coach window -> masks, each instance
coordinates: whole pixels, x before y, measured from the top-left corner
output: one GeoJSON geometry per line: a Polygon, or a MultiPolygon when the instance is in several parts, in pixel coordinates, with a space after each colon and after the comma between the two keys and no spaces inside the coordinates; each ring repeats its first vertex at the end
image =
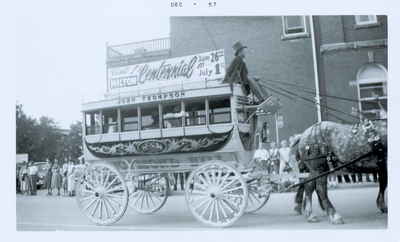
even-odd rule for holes
{"type": "Polygon", "coordinates": [[[283,34],[282,38],[284,39],[289,38],[295,38],[308,37],[308,35],[306,23],[306,17],[304,16],[283,16],[282,19],[282,24],[283,34]]]}
{"type": "Polygon", "coordinates": [[[182,127],[182,120],[183,116],[186,116],[186,114],[182,109],[182,103],[180,102],[173,102],[175,103],[166,104],[162,105],[163,121],[163,128],[167,128],[182,127]]]}
{"type": "Polygon", "coordinates": [[[158,104],[154,104],[151,106],[145,106],[141,108],[141,128],[142,130],[155,129],[160,129],[159,114],[159,108],[158,104]]]}
{"type": "Polygon", "coordinates": [[[225,97],[227,98],[223,98],[213,99],[209,100],[209,120],[210,124],[229,123],[231,122],[231,114],[230,101],[229,97],[225,97]]]}
{"type": "Polygon", "coordinates": [[[96,111],[92,112],[87,112],[85,115],[85,123],[86,133],[87,135],[100,134],[101,132],[101,124],[100,111],[96,111]]]}
{"type": "Polygon", "coordinates": [[[122,132],[133,131],[137,131],[139,128],[139,120],[137,107],[132,107],[134,108],[125,109],[121,109],[121,118],[122,132]]]}
{"type": "Polygon", "coordinates": [[[357,77],[359,93],[359,103],[362,117],[373,120],[378,119],[387,119],[387,75],[386,68],[380,65],[374,64],[368,64],[360,68],[358,72],[357,77]]]}
{"type": "Polygon", "coordinates": [[[185,102],[185,108],[187,115],[185,123],[186,126],[206,125],[206,111],[205,100],[203,99],[201,100],[196,100],[185,102]]]}
{"type": "Polygon", "coordinates": [[[102,111],[103,129],[103,133],[113,133],[118,132],[118,121],[117,109],[113,109],[111,110],[104,110],[102,111]]]}

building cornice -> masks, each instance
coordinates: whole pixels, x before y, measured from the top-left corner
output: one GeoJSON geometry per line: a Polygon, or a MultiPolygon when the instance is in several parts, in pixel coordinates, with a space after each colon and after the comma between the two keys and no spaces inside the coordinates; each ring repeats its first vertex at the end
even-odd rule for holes
{"type": "Polygon", "coordinates": [[[327,44],[325,44],[321,45],[320,50],[321,54],[322,54],[339,51],[348,50],[355,50],[363,48],[380,48],[387,47],[387,39],[378,39],[376,40],[370,40],[360,41],[346,42],[327,44]]]}

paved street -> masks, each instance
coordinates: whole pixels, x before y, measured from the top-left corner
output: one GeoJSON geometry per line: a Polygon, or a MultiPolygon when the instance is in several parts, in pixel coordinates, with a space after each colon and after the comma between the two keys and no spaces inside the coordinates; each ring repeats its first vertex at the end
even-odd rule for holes
{"type": "MultiPolygon", "coordinates": [[[[102,227],[91,224],[80,212],[74,198],[66,197],[48,197],[41,192],[39,196],[27,196],[17,195],[17,230],[29,231],[34,230],[147,230],[189,230],[216,229],[205,226],[194,219],[186,206],[184,196],[180,194],[169,197],[165,206],[159,211],[152,215],[143,215],[135,213],[133,209],[129,209],[123,218],[113,226],[102,227]]],[[[387,227],[387,215],[380,214],[375,205],[378,187],[373,186],[355,187],[331,190],[330,195],[331,199],[337,209],[347,222],[343,225],[331,225],[318,206],[315,201],[313,205],[315,213],[322,219],[319,223],[307,223],[303,216],[297,216],[293,210],[293,203],[294,193],[284,193],[272,194],[270,199],[266,206],[255,214],[246,214],[232,227],[227,229],[237,229],[241,230],[252,229],[368,229],[383,229],[387,227]]]]}

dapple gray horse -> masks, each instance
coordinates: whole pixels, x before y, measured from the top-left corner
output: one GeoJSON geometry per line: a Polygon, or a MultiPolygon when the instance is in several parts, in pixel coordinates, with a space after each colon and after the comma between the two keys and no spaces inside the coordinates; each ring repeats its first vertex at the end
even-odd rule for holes
{"type": "MultiPolygon", "coordinates": [[[[336,167],[356,159],[367,154],[372,154],[368,157],[345,168],[347,171],[367,173],[378,172],[379,180],[379,192],[376,202],[378,207],[382,213],[387,213],[387,208],[385,204],[384,195],[387,185],[387,122],[383,120],[376,121],[366,121],[353,125],[348,125],[325,121],[312,125],[296,138],[291,148],[291,154],[295,156],[298,162],[303,165],[310,171],[310,178],[329,170],[332,166],[336,167]],[[327,162],[326,155],[330,153],[337,158],[332,162],[327,162]]],[[[305,198],[303,202],[303,212],[309,222],[318,222],[317,217],[313,215],[312,208],[312,193],[316,190],[320,203],[321,207],[328,215],[332,224],[340,224],[344,223],[343,219],[335,209],[328,197],[327,188],[327,177],[325,176],[299,187],[298,193],[296,197],[297,202],[301,201],[303,189],[305,193],[305,198]]],[[[299,203],[295,209],[299,210],[299,203]]]]}

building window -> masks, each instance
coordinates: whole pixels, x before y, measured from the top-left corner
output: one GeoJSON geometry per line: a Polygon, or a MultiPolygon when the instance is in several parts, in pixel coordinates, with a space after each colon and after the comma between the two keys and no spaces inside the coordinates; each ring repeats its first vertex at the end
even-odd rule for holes
{"type": "Polygon", "coordinates": [[[218,99],[214,99],[209,101],[209,120],[210,124],[229,123],[231,122],[231,116],[230,101],[229,96],[228,98],[218,99]]]}
{"type": "Polygon", "coordinates": [[[308,35],[306,23],[306,17],[304,16],[283,16],[282,19],[283,34],[283,38],[288,38],[307,37],[308,35]]]}
{"type": "Polygon", "coordinates": [[[360,69],[357,75],[357,79],[359,92],[359,105],[361,113],[361,118],[366,118],[372,120],[383,119],[387,119],[387,84],[386,69],[382,66],[374,64],[368,64],[360,69]]]}
{"type": "Polygon", "coordinates": [[[139,128],[139,122],[138,114],[136,106],[135,108],[129,109],[124,110],[123,108],[121,111],[121,118],[122,132],[133,131],[137,131],[139,128]]]}
{"type": "Polygon", "coordinates": [[[374,25],[378,23],[376,15],[359,15],[355,16],[356,25],[361,26],[370,25],[374,25]]]}

